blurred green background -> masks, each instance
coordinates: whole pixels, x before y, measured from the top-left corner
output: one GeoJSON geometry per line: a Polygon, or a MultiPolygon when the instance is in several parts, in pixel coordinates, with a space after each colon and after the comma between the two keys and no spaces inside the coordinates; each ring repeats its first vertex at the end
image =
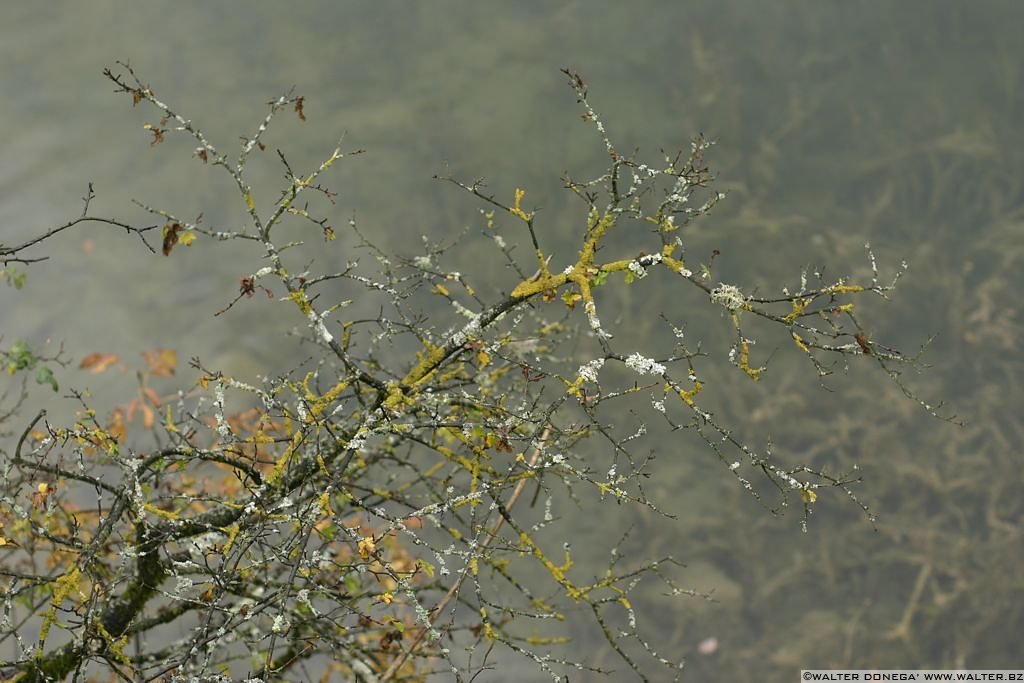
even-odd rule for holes
{"type": "MultiPolygon", "coordinates": [[[[244,219],[239,199],[222,177],[193,159],[187,139],[152,147],[142,125],[156,117],[113,93],[100,71],[118,59],[129,61],[163,100],[197,123],[224,152],[253,131],[269,100],[293,86],[306,97],[307,122],[280,116],[252,168],[262,209],[273,203],[281,173],[271,150],[281,148],[297,170],[316,164],[346,131],[345,147],[367,149],[326,180],[340,195],[330,217],[340,238],[316,265],[328,271],[354,255],[349,219],[380,244],[410,257],[421,252],[421,237],[445,242],[483,227],[478,203],[431,176],[484,177],[500,197],[526,187],[530,206],[542,207],[537,227],[560,268],[571,261],[583,218],[559,178],[595,176],[605,165],[604,149],[578,110],[559,67],[580,71],[618,149],[655,161],[701,132],[718,141],[707,156],[727,199],[685,234],[690,254],[719,252],[715,277],[764,294],[797,284],[802,266],[823,267],[832,275],[870,273],[863,244],[871,241],[883,276],[911,263],[891,302],[873,302],[861,317],[879,341],[912,352],[933,333],[928,372],[904,377],[921,398],[946,401],[967,423],[963,429],[928,417],[865,358],[820,388],[811,368],[782,336],[766,334],[755,351],[772,359],[769,376],[756,385],[723,363],[729,327],[714,310],[673,311],[694,338],[704,338],[721,370],[707,369],[709,408],[756,444],[771,438],[780,461],[840,469],[858,465],[865,480],[857,495],[879,516],[876,529],[842,496],[821,496],[807,534],[800,533],[797,514],[773,518],[692,437],[659,437],[657,475],[648,492],[676,521],[605,505],[599,515],[561,513],[581,556],[607,557],[606,540],[633,529],[625,548],[643,558],[670,553],[688,565],[674,576],[680,584],[715,596],[718,602],[664,597],[655,587],[634,597],[642,631],[663,657],[688,660],[684,680],[793,681],[799,668],[999,668],[1021,666],[1017,645],[1024,626],[1021,381],[1021,270],[1024,260],[1023,4],[1015,2],[601,2],[408,2],[84,3],[8,4],[0,34],[4,104],[0,119],[0,237],[12,245],[77,216],[88,181],[96,187],[93,212],[145,224],[156,222],[129,202],[133,198],[212,225],[236,226],[244,219]],[[717,637],[718,650],[703,656],[696,646],[717,637]]],[[[213,318],[237,293],[238,278],[258,267],[259,252],[206,241],[163,258],[109,227],[85,226],[35,249],[52,258],[29,269],[25,291],[0,288],[0,332],[6,349],[16,337],[79,355],[99,350],[137,359],[140,350],[162,346],[242,377],[302,359],[282,329],[266,323],[270,302],[250,303],[213,318]]],[[[665,333],[656,312],[679,306],[676,294],[646,280],[607,301],[602,320],[621,320],[644,335],[665,333]]],[[[574,640],[563,654],[625,673],[613,654],[583,618],[566,625],[574,640]]],[[[501,268],[472,267],[486,240],[456,250],[482,296],[491,301],[515,283],[501,268]]],[[[130,392],[132,376],[92,376],[69,368],[58,374],[62,384],[130,392]]],[[[503,667],[476,680],[549,680],[520,659],[502,657],[503,667]]],[[[653,681],[665,671],[647,661],[653,681]]]]}

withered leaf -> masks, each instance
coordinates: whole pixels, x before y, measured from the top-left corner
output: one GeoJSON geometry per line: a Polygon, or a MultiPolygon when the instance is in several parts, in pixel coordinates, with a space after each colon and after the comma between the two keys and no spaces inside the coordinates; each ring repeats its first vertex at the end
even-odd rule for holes
{"type": "Polygon", "coordinates": [[[163,228],[163,243],[162,252],[166,257],[170,254],[174,246],[178,242],[180,234],[184,228],[180,223],[176,222],[172,224],[166,224],[163,228]]]}
{"type": "Polygon", "coordinates": [[[167,133],[166,129],[162,129],[151,124],[145,124],[143,129],[149,130],[153,135],[153,139],[150,143],[151,147],[155,146],[164,140],[164,133],[167,133]]]}
{"type": "Polygon", "coordinates": [[[104,371],[120,360],[120,357],[116,354],[97,353],[89,354],[83,358],[79,366],[80,370],[88,368],[94,374],[98,374],[104,371]]]}

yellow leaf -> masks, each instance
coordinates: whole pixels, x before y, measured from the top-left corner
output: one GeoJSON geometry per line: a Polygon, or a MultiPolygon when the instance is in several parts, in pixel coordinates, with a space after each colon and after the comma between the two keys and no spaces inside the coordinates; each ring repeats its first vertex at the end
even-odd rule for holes
{"type": "Polygon", "coordinates": [[[808,504],[816,502],[817,497],[816,492],[808,485],[801,487],[800,492],[801,498],[804,504],[808,504]]]}
{"type": "Polygon", "coordinates": [[[185,232],[180,236],[178,242],[186,246],[190,246],[196,239],[196,235],[194,231],[189,230],[185,232]]]}
{"type": "Polygon", "coordinates": [[[245,199],[248,210],[251,212],[255,210],[255,203],[251,191],[247,191],[245,195],[245,199]]]}
{"type": "Polygon", "coordinates": [[[170,376],[175,374],[175,368],[177,364],[176,350],[158,348],[151,351],[145,351],[141,353],[148,365],[148,373],[153,376],[170,376]]]}
{"type": "Polygon", "coordinates": [[[366,561],[376,549],[376,546],[372,537],[364,537],[357,543],[357,550],[360,556],[366,561]]]}

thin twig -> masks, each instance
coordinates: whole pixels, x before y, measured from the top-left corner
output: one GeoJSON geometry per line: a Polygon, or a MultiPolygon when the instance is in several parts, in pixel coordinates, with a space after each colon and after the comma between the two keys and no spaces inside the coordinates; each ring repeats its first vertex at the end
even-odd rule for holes
{"type": "MultiPolygon", "coordinates": [[[[403,664],[415,651],[447,605],[456,597],[469,570],[469,563],[442,599],[429,611],[429,623],[418,630],[411,645],[395,659],[379,679],[381,683],[386,683],[392,679],[403,664]]],[[[481,553],[486,550],[497,536],[505,521],[504,517],[499,515],[478,547],[481,553]]],[[[552,428],[548,422],[528,462],[528,467],[533,467],[539,458],[544,446],[550,435],[552,428]]],[[[525,476],[517,483],[504,508],[510,512],[516,504],[528,480],[525,476]]]]}

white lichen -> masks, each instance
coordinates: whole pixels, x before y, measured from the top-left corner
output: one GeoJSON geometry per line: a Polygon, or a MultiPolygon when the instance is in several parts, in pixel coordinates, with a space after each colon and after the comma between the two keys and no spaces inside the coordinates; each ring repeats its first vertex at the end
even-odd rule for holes
{"type": "Polygon", "coordinates": [[[578,376],[582,377],[585,381],[596,383],[598,378],[598,373],[605,363],[605,358],[597,358],[579,367],[578,376]]]}
{"type": "Polygon", "coordinates": [[[744,306],[746,302],[745,297],[740,289],[734,285],[719,283],[718,287],[711,291],[710,296],[710,300],[714,303],[721,305],[730,311],[734,311],[744,306]]]}
{"type": "Polygon", "coordinates": [[[664,374],[666,370],[665,366],[652,359],[647,358],[638,353],[633,353],[625,361],[626,366],[641,375],[646,374],[660,375],[664,374]]]}

